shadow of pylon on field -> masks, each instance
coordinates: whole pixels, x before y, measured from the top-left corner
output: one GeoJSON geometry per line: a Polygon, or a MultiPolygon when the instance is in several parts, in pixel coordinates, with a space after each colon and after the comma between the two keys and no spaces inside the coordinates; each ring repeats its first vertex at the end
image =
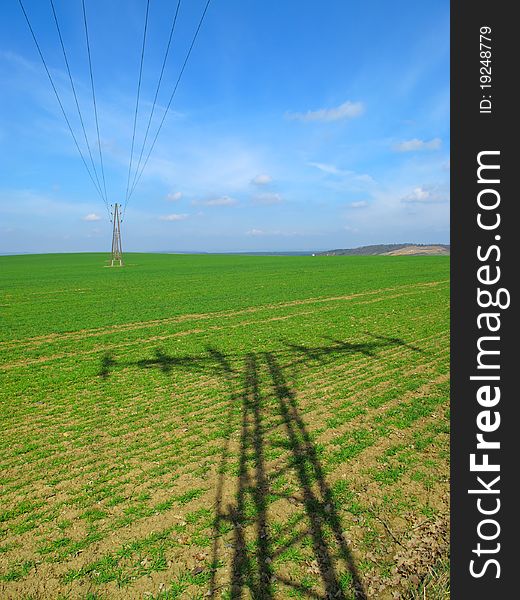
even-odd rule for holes
{"type": "Polygon", "coordinates": [[[279,411],[282,416],[293,459],[306,514],[314,553],[319,566],[320,574],[326,593],[326,598],[346,599],[341,585],[325,534],[325,528],[331,530],[338,546],[341,562],[344,562],[351,576],[356,597],[361,600],[365,600],[366,596],[351,552],[343,535],[340,517],[335,508],[335,503],[332,491],[328,485],[317,453],[304,421],[299,411],[295,395],[286,382],[283,371],[273,353],[264,353],[275,395],[279,404],[279,411]],[[316,482],[319,495],[313,489],[313,478],[316,482]]]}
{"type": "MultiPolygon", "coordinates": [[[[295,367],[317,362],[322,364],[341,356],[357,355],[361,354],[371,358],[378,358],[381,351],[393,347],[402,347],[420,353],[424,351],[400,338],[382,335],[365,331],[364,334],[374,339],[356,342],[349,342],[329,337],[325,337],[330,343],[325,345],[309,346],[281,341],[282,348],[269,354],[280,360],[288,360],[286,367],[295,367]]],[[[107,351],[102,355],[100,369],[97,375],[106,380],[117,368],[132,367],[138,366],[143,369],[158,369],[167,376],[177,369],[206,373],[210,371],[219,376],[230,377],[227,368],[223,366],[222,359],[226,361],[244,358],[242,354],[234,353],[229,353],[225,355],[214,349],[206,347],[207,355],[196,355],[172,356],[159,347],[155,347],[154,352],[154,357],[136,360],[115,359],[113,352],[107,351]]]]}
{"type": "Polygon", "coordinates": [[[98,375],[103,379],[107,379],[110,375],[112,368],[117,364],[113,357],[112,353],[107,352],[102,356],[100,368],[98,375]]]}
{"type": "Polygon", "coordinates": [[[220,456],[215,493],[215,515],[213,523],[211,572],[207,597],[215,598],[220,587],[229,587],[231,600],[240,600],[248,595],[256,600],[269,600],[280,596],[276,587],[278,583],[301,595],[322,600],[347,600],[345,585],[360,600],[367,598],[352,554],[344,537],[332,490],[328,484],[316,449],[299,408],[295,392],[288,383],[287,376],[296,377],[302,368],[312,364],[323,364],[340,357],[362,355],[375,360],[384,348],[401,347],[417,352],[424,351],[398,338],[365,332],[372,340],[352,342],[329,338],[329,344],[309,346],[284,342],[279,350],[269,352],[225,353],[208,346],[205,354],[174,356],[157,347],[152,358],[116,362],[110,352],[103,355],[99,375],[106,380],[117,367],[138,367],[142,369],[159,369],[166,377],[178,370],[212,375],[226,381],[228,404],[224,427],[226,434],[220,456]],[[276,559],[286,551],[295,550],[305,539],[309,540],[317,567],[315,573],[320,577],[324,596],[277,572],[276,559]],[[291,536],[278,545],[269,522],[269,505],[273,499],[302,504],[303,512],[297,522],[306,526],[305,531],[293,532],[290,524],[285,528],[291,536]],[[225,536],[230,530],[233,538],[230,576],[226,583],[217,580],[225,536]],[[299,497],[270,489],[270,481],[290,471],[295,478],[299,497]],[[278,432],[283,431],[283,447],[288,452],[279,460],[267,460],[270,451],[280,447],[267,438],[268,427],[273,423],[278,432]],[[233,486],[229,484],[235,456],[238,460],[233,486]],[[233,436],[238,427],[239,437],[233,436]]]}
{"type": "Polygon", "coordinates": [[[281,597],[275,593],[275,584],[279,583],[305,596],[316,598],[347,600],[337,569],[342,566],[349,572],[356,599],[367,600],[351,553],[343,536],[340,518],[334,506],[333,494],[327,483],[317,453],[298,408],[295,395],[286,382],[282,369],[274,353],[249,353],[245,356],[242,373],[234,371],[226,357],[213,349],[207,350],[218,361],[227,379],[230,392],[230,413],[239,407],[240,429],[236,489],[233,502],[225,502],[224,497],[226,465],[232,454],[229,437],[225,443],[222,453],[216,492],[212,560],[213,567],[208,594],[212,599],[217,597],[216,569],[219,562],[219,542],[225,525],[232,527],[232,562],[229,582],[230,598],[236,600],[246,597],[263,600],[281,597]],[[294,535],[280,547],[275,547],[275,540],[271,538],[268,516],[269,497],[291,501],[295,496],[270,491],[269,480],[289,468],[296,474],[304,514],[299,521],[309,525],[304,532],[294,535]],[[297,582],[277,573],[273,561],[284,552],[305,539],[310,538],[325,595],[315,593],[297,582]],[[272,417],[281,417],[289,453],[284,462],[268,473],[266,455],[269,445],[266,435],[272,417]],[[267,370],[270,390],[261,393],[260,367],[267,370]],[[328,531],[333,533],[335,552],[330,546],[328,531]]]}
{"type": "MultiPolygon", "coordinates": [[[[235,373],[224,355],[213,349],[207,351],[218,361],[229,384],[231,402],[229,415],[235,408],[240,408],[240,432],[237,489],[234,501],[224,506],[225,467],[230,454],[230,439],[226,440],[222,453],[216,492],[212,561],[215,568],[218,562],[218,546],[222,525],[230,524],[233,532],[233,553],[230,580],[230,597],[234,599],[241,598],[247,588],[253,598],[265,600],[273,598],[272,582],[273,578],[267,520],[268,480],[265,469],[264,432],[257,356],[253,353],[246,354],[244,361],[244,371],[240,374],[235,373]],[[255,548],[252,554],[248,547],[245,530],[248,526],[254,527],[255,548]]],[[[217,590],[214,567],[212,572],[208,596],[214,597],[217,590]]]]}

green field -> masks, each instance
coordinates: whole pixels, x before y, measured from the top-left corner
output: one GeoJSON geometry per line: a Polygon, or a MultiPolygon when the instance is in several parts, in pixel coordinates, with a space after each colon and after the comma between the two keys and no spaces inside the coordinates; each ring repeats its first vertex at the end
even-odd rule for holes
{"type": "Polygon", "coordinates": [[[432,573],[445,572],[448,553],[449,471],[449,259],[444,257],[277,257],[128,254],[125,268],[104,268],[105,254],[71,254],[0,257],[0,598],[187,598],[440,598],[432,573]]]}

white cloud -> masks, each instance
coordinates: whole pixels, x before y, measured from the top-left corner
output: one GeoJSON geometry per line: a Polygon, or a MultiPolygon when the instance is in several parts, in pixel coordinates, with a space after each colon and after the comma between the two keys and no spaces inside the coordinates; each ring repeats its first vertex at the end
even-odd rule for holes
{"type": "Polygon", "coordinates": [[[370,175],[348,170],[343,170],[332,164],[317,162],[308,162],[307,165],[319,170],[324,173],[337,176],[338,178],[342,178],[343,182],[347,184],[351,187],[358,187],[363,188],[367,186],[372,186],[376,184],[376,181],[370,175]]]}
{"type": "Polygon", "coordinates": [[[101,220],[101,217],[95,213],[90,213],[85,216],[84,216],[82,220],[89,222],[92,222],[101,220]]]}
{"type": "Polygon", "coordinates": [[[179,201],[182,197],[182,193],[178,191],[177,192],[173,192],[168,194],[167,196],[167,200],[172,202],[179,201]]]}
{"type": "Polygon", "coordinates": [[[295,231],[270,230],[268,231],[260,229],[253,228],[253,229],[246,231],[246,235],[254,237],[268,236],[279,237],[289,237],[302,235],[295,231]]]}
{"type": "Polygon", "coordinates": [[[437,150],[441,148],[442,142],[441,138],[434,138],[430,141],[426,141],[415,138],[414,139],[403,141],[399,143],[394,146],[394,150],[398,152],[411,152],[427,150],[437,150]]]}
{"type": "Polygon", "coordinates": [[[436,190],[429,190],[419,186],[413,189],[411,193],[401,199],[401,202],[406,203],[417,203],[422,204],[429,203],[444,202],[448,199],[443,195],[439,194],[436,190]]]}
{"type": "Polygon", "coordinates": [[[294,120],[300,120],[306,122],[318,121],[331,122],[360,116],[364,111],[364,106],[362,102],[354,102],[346,101],[346,102],[336,107],[330,108],[325,108],[312,111],[308,111],[305,113],[287,113],[287,118],[294,120]]]}
{"type": "Polygon", "coordinates": [[[206,200],[197,200],[193,201],[193,205],[198,205],[211,207],[220,206],[232,206],[237,204],[237,200],[234,199],[228,196],[222,196],[224,197],[219,197],[206,200]]]}
{"type": "Polygon", "coordinates": [[[355,181],[367,184],[373,185],[377,184],[373,177],[367,174],[352,174],[355,181]]]}
{"type": "Polygon", "coordinates": [[[270,175],[266,174],[257,174],[251,181],[251,183],[258,186],[262,186],[270,184],[272,182],[272,178],[270,175]]]}
{"type": "Polygon", "coordinates": [[[315,162],[309,162],[308,165],[316,168],[322,171],[323,172],[330,174],[342,174],[343,172],[335,166],[330,164],[321,163],[315,162]]]}
{"type": "Polygon", "coordinates": [[[367,207],[369,205],[367,201],[363,200],[359,201],[357,201],[351,202],[348,206],[348,208],[351,208],[358,209],[367,207]]]}
{"type": "Polygon", "coordinates": [[[168,215],[164,215],[159,217],[160,220],[165,221],[175,222],[176,221],[181,221],[187,219],[189,215],[185,214],[170,214],[168,215]]]}
{"type": "Polygon", "coordinates": [[[253,196],[253,202],[257,204],[269,205],[283,203],[283,199],[280,194],[276,193],[264,193],[253,196]]]}
{"type": "Polygon", "coordinates": [[[431,197],[431,192],[421,187],[415,187],[411,193],[403,198],[403,202],[423,202],[428,201],[431,197]]]}

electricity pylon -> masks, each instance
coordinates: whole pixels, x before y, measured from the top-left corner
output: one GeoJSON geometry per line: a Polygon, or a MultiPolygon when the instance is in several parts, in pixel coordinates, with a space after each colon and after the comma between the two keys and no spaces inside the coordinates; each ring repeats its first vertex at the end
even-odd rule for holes
{"type": "Polygon", "coordinates": [[[114,205],[113,220],[113,233],[112,246],[111,267],[116,266],[123,266],[122,254],[121,235],[120,215],[119,211],[119,207],[117,203],[114,205]]]}

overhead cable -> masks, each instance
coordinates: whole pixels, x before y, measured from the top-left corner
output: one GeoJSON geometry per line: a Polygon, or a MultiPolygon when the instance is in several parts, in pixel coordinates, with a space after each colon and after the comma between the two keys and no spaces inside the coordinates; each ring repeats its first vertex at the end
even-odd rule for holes
{"type": "MultiPolygon", "coordinates": [[[[143,142],[141,148],[137,165],[132,183],[132,187],[133,187],[137,178],[142,161],[145,148],[157,101],[158,96],[162,81],[164,72],[170,49],[179,11],[181,0],[178,0],[174,16],[164,57],[156,89],[151,111],[149,117],[143,142]]],[[[126,202],[123,213],[126,211],[126,202]]]]}
{"type": "Polygon", "coordinates": [[[128,197],[129,200],[139,182],[153,150],[156,142],[165,120],[168,112],[173,100],[179,84],[189,59],[198,35],[211,0],[207,0],[205,7],[186,56],[172,93],[163,115],[157,131],[147,155],[146,159],[132,188],[128,197]]]}
{"type": "Polygon", "coordinates": [[[147,29],[148,24],[149,6],[150,0],[147,0],[142,46],[141,50],[141,54],[139,74],[137,92],[135,113],[134,116],[133,130],[129,166],[125,199],[125,207],[128,199],[129,190],[134,148],[136,128],[139,104],[141,83],[145,49],[147,29]]]}
{"type": "Polygon", "coordinates": [[[82,0],[83,16],[87,49],[89,68],[91,87],[93,102],[97,136],[99,156],[101,168],[103,187],[105,198],[107,198],[106,184],[102,152],[101,147],[99,126],[97,108],[93,73],[91,55],[86,12],[85,0],[82,0]]]}
{"type": "MultiPolygon", "coordinates": [[[[84,137],[97,185],[98,188],[101,189],[101,185],[93,157],[85,127],[82,113],[80,107],[75,85],[73,80],[67,55],[58,19],[53,0],[50,0],[50,2],[60,42],[73,95],[84,137]]],[[[107,197],[104,197],[104,202],[110,215],[107,197]]]]}
{"type": "Polygon", "coordinates": [[[69,120],[51,74],[44,57],[30,21],[24,6],[22,0],[18,0],[33,39],[51,85],[67,125],[79,154],[93,184],[101,198],[104,202],[104,198],[101,190],[98,186],[89,168],[69,120]]]}

